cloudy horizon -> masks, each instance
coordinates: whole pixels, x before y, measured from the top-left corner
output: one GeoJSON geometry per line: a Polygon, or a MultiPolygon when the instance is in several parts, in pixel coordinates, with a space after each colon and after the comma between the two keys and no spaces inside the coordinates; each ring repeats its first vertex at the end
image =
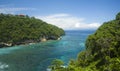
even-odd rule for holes
{"type": "Polygon", "coordinates": [[[46,16],[36,16],[36,18],[41,19],[46,22],[50,24],[56,25],[57,26],[65,30],[95,30],[102,24],[97,22],[86,23],[85,21],[86,19],[73,16],[69,14],[61,13],[58,14],[54,14],[46,16]]]}
{"type": "Polygon", "coordinates": [[[103,22],[110,21],[108,20],[113,20],[115,16],[114,15],[118,13],[120,10],[120,0],[59,0],[61,1],[55,0],[24,0],[20,1],[14,0],[1,0],[0,5],[0,13],[11,14],[22,14],[30,16],[30,17],[33,16],[37,18],[42,19],[44,21],[57,26],[64,29],[65,30],[96,30],[99,26],[103,24],[103,22]]]}

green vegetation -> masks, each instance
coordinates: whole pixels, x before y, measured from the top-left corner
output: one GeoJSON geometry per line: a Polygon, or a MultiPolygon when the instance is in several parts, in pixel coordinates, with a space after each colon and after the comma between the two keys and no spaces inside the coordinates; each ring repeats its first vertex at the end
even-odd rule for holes
{"type": "Polygon", "coordinates": [[[64,62],[58,59],[56,59],[52,61],[51,66],[48,67],[52,69],[52,70],[61,69],[64,63],[64,62]]]}
{"type": "Polygon", "coordinates": [[[116,71],[120,71],[120,14],[119,12],[116,16],[116,19],[108,22],[103,23],[103,25],[99,27],[97,31],[94,34],[90,35],[89,36],[86,41],[86,50],[78,54],[77,60],[72,60],[70,61],[68,66],[67,68],[56,69],[52,70],[55,71],[61,71],[61,70],[62,69],[62,71],[116,71]]]}
{"type": "Polygon", "coordinates": [[[19,15],[3,14],[1,12],[0,17],[0,47],[4,46],[5,44],[6,46],[9,45],[9,46],[14,45],[23,44],[35,42],[40,42],[42,38],[48,39],[46,40],[52,39],[56,40],[57,39],[61,36],[65,34],[63,30],[63,29],[57,27],[53,25],[47,23],[39,19],[33,18],[35,17],[30,17],[26,15],[19,15]]]}

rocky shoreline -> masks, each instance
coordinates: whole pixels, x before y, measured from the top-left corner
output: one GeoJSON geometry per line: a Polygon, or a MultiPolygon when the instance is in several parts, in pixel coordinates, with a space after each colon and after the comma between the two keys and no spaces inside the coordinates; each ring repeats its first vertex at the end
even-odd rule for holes
{"type": "Polygon", "coordinates": [[[59,37],[59,38],[54,39],[56,38],[52,39],[54,38],[49,39],[45,38],[42,38],[38,41],[32,40],[27,40],[23,42],[10,43],[6,43],[2,42],[0,44],[0,48],[9,47],[13,46],[20,45],[32,44],[41,42],[45,42],[49,40],[61,40],[63,38],[59,37]]]}

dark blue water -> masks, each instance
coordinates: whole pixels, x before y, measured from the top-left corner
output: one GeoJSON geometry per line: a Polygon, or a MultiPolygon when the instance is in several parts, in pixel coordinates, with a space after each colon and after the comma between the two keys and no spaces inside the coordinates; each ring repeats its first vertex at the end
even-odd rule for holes
{"type": "Polygon", "coordinates": [[[65,62],[66,66],[67,64],[70,59],[74,59],[76,58],[78,53],[83,50],[85,49],[85,41],[88,35],[93,33],[95,31],[66,31],[66,35],[60,40],[52,41],[43,42],[35,44],[26,45],[16,46],[9,48],[1,48],[0,51],[0,71],[46,71],[46,68],[50,65],[51,61],[55,59],[55,58],[63,60],[65,62]]]}

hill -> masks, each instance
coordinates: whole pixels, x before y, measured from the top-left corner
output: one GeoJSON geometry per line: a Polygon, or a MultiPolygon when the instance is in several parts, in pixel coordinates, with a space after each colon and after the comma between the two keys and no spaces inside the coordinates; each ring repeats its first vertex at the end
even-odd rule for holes
{"type": "Polygon", "coordinates": [[[7,46],[11,46],[23,44],[33,43],[40,42],[44,39],[45,40],[51,40],[49,39],[55,40],[59,38],[61,36],[65,34],[64,30],[58,27],[47,23],[39,19],[37,19],[34,17],[30,17],[26,15],[18,15],[6,14],[2,14],[1,12],[0,17],[0,47],[7,46]]]}

